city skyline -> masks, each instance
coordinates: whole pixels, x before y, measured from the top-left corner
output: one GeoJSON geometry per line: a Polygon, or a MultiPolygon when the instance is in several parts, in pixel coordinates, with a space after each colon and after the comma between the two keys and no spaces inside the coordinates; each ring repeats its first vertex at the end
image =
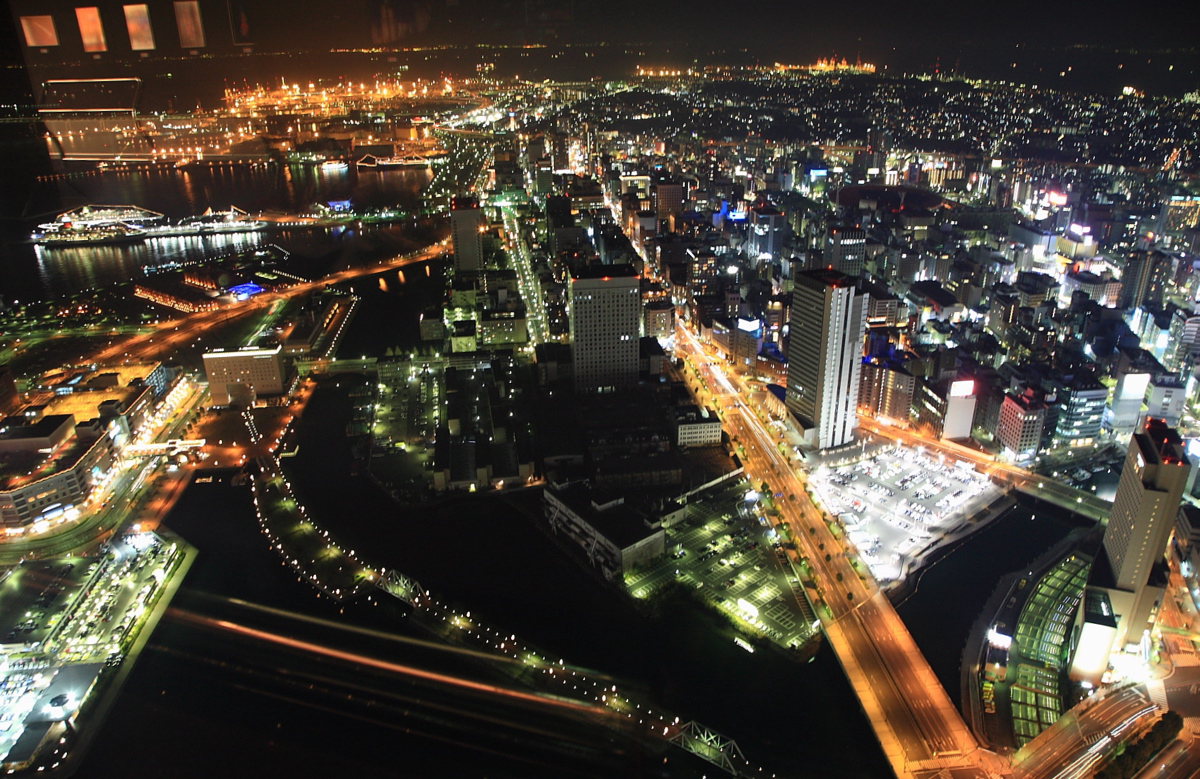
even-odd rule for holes
{"type": "Polygon", "coordinates": [[[744,15],[722,6],[350,2],[338,6],[154,0],[118,7],[14,2],[10,32],[32,91],[4,107],[5,187],[0,243],[0,762],[17,775],[323,776],[341,772],[519,776],[1126,777],[1151,768],[1171,777],[1199,776],[1200,484],[1200,69],[1167,10],[1102,3],[1060,25],[1041,8],[764,6],[744,15]]]}

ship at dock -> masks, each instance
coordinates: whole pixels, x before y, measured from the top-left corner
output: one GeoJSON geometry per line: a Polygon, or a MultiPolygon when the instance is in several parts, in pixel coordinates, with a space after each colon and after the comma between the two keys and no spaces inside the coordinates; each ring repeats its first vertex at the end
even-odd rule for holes
{"type": "Polygon", "coordinates": [[[400,168],[429,168],[431,163],[429,158],[421,156],[379,156],[368,154],[356,161],[356,166],[360,168],[377,168],[381,169],[400,168]]]}
{"type": "Polygon", "coordinates": [[[163,214],[137,206],[123,205],[87,205],[62,213],[51,222],[40,224],[31,237],[32,242],[49,247],[132,243],[154,238],[199,236],[260,231],[267,227],[267,223],[234,206],[225,211],[215,211],[209,208],[202,214],[185,218],[173,223],[169,222],[163,214]]]}

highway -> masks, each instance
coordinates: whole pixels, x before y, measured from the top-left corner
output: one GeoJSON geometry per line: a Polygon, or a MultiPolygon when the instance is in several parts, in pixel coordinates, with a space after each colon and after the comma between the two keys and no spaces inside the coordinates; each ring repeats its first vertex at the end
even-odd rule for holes
{"type": "Polygon", "coordinates": [[[725,422],[746,453],[743,464],[754,483],[766,481],[773,492],[787,496],[776,503],[800,550],[814,572],[818,590],[816,612],[897,777],[929,777],[951,768],[956,778],[1000,776],[1008,773],[1004,759],[980,748],[893,607],[874,581],[854,568],[840,533],[836,534],[806,491],[804,476],[795,472],[777,445],[777,436],[771,433],[743,399],[749,394],[735,386],[686,327],[678,325],[676,347],[700,372],[700,382],[726,412],[725,422]]]}
{"type": "Polygon", "coordinates": [[[1159,709],[1150,699],[1145,686],[1135,685],[1100,694],[1069,712],[1014,755],[1012,762],[1015,779],[1082,779],[1093,775],[1096,765],[1122,740],[1134,735],[1138,728],[1153,721],[1159,709]]]}
{"type": "Polygon", "coordinates": [[[373,265],[339,271],[313,281],[298,283],[281,290],[263,293],[237,304],[219,310],[198,312],[160,323],[154,331],[131,336],[95,353],[91,358],[100,363],[116,361],[139,362],[175,357],[182,350],[203,343],[211,328],[222,327],[231,322],[262,311],[283,300],[356,278],[435,259],[450,251],[444,242],[373,265]]]}
{"type": "Polygon", "coordinates": [[[1033,473],[1019,466],[997,460],[994,455],[951,441],[930,437],[915,431],[883,423],[868,416],[859,416],[859,427],[873,434],[903,443],[910,446],[921,446],[938,451],[950,457],[976,465],[979,471],[995,479],[1023,489],[1042,499],[1097,520],[1106,520],[1111,509],[1111,503],[1093,495],[1071,487],[1048,477],[1033,473]]]}
{"type": "Polygon", "coordinates": [[[533,259],[515,210],[510,204],[501,207],[504,229],[509,236],[508,247],[510,263],[517,274],[520,292],[525,303],[530,345],[535,346],[548,340],[549,335],[545,304],[542,295],[541,283],[533,267],[533,259]]]}
{"type": "Polygon", "coordinates": [[[1177,741],[1166,749],[1137,775],[1137,779],[1190,779],[1200,774],[1200,752],[1190,734],[1186,730],[1180,736],[1185,740],[1177,741]]]}

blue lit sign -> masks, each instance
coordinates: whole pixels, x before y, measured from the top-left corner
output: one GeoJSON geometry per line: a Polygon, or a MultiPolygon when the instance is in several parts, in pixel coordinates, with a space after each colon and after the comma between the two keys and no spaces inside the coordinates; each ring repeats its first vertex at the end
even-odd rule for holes
{"type": "Polygon", "coordinates": [[[344,212],[352,210],[352,205],[351,200],[335,200],[327,202],[327,206],[334,212],[344,212]]]}

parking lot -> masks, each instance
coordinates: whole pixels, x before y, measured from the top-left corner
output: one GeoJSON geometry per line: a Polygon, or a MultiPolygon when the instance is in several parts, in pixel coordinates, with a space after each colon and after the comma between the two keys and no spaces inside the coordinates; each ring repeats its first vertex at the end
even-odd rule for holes
{"type": "Polygon", "coordinates": [[[801,646],[815,633],[814,620],[801,591],[801,586],[779,538],[764,514],[763,503],[746,498],[756,496],[745,481],[737,481],[730,486],[717,488],[689,500],[686,518],[666,531],[666,559],[648,570],[625,577],[627,585],[636,598],[650,597],[656,589],[675,581],[694,587],[706,601],[736,621],[743,629],[785,647],[801,646]]]}
{"type": "Polygon", "coordinates": [[[817,499],[830,513],[838,516],[849,537],[880,584],[895,581],[919,562],[921,556],[1000,495],[1003,491],[968,463],[946,461],[939,455],[901,446],[888,446],[857,462],[837,467],[820,467],[811,475],[810,482],[817,499]]]}
{"type": "Polygon", "coordinates": [[[0,758],[21,738],[30,716],[40,715],[34,707],[62,670],[80,667],[95,669],[119,667],[148,609],[153,605],[184,553],[176,544],[150,534],[136,534],[111,541],[106,552],[86,557],[71,556],[27,563],[0,571],[0,633],[3,637],[4,656],[0,657],[0,758]]]}

